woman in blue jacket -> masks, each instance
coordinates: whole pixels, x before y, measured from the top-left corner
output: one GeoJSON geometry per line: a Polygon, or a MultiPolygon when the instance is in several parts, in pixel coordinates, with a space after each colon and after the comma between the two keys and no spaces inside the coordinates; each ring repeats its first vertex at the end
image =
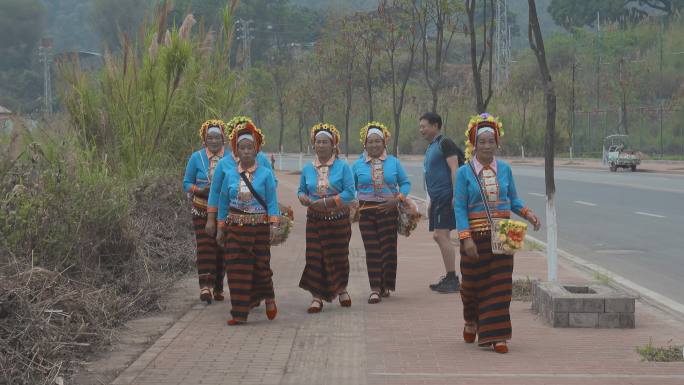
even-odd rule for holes
{"type": "Polygon", "coordinates": [[[379,122],[369,122],[360,132],[365,151],[352,167],[359,202],[360,218],[359,225],[364,245],[371,293],[367,302],[371,304],[379,303],[382,297],[388,297],[395,290],[397,265],[398,206],[409,194],[411,186],[410,180],[400,162],[396,157],[387,154],[386,145],[390,137],[389,129],[379,122]]]}
{"type": "Polygon", "coordinates": [[[499,144],[499,140],[503,133],[503,126],[497,118],[487,113],[471,117],[466,134],[468,139],[466,153],[467,164],[458,169],[454,197],[455,213],[461,246],[461,272],[462,276],[461,295],[464,308],[463,312],[465,323],[463,334],[465,343],[473,343],[477,339],[479,346],[490,346],[498,353],[508,353],[507,341],[512,337],[512,328],[509,311],[512,291],[513,255],[492,253],[492,227],[487,212],[488,208],[493,220],[510,218],[512,212],[530,222],[537,231],[541,225],[539,218],[527,207],[517,193],[511,167],[494,156],[499,144]]]}
{"type": "MultiPolygon", "coordinates": [[[[206,227],[205,226],[206,233],[214,237],[216,233],[216,215],[218,208],[219,197],[225,176],[232,170],[237,168],[239,160],[238,154],[227,148],[228,153],[219,161],[216,167],[216,171],[212,180],[209,192],[208,199],[206,227]]],[[[253,121],[248,116],[234,116],[226,125],[226,136],[230,137],[235,128],[241,125],[248,124],[254,125],[253,121]]],[[[268,168],[272,170],[272,166],[265,154],[259,150],[256,155],[256,162],[261,166],[268,168]]]]}
{"type": "Polygon", "coordinates": [[[224,158],[224,146],[225,124],[220,120],[208,120],[200,127],[199,135],[205,147],[193,153],[188,161],[183,182],[184,190],[192,196],[192,215],[196,241],[196,262],[198,273],[200,289],[200,299],[209,303],[214,299],[218,301],[223,300],[223,277],[224,277],[222,252],[217,245],[213,234],[208,234],[205,230],[207,219],[207,202],[211,183],[221,159],[224,158]]]}
{"type": "Polygon", "coordinates": [[[228,170],[221,186],[217,219],[219,227],[216,238],[218,244],[224,246],[224,260],[230,294],[232,318],[227,321],[230,326],[245,323],[251,308],[259,306],[265,300],[267,318],[272,321],[277,314],[270,262],[270,241],[271,227],[277,227],[279,223],[279,214],[275,178],[270,168],[256,161],[256,156],[263,142],[263,133],[249,122],[238,125],[229,136],[232,150],[238,157],[237,167],[228,170]]]}
{"type": "Polygon", "coordinates": [[[351,307],[351,299],[347,291],[349,276],[349,244],[351,237],[351,227],[348,204],[355,198],[354,180],[351,170],[346,161],[337,158],[337,148],[340,138],[339,132],[333,125],[320,123],[311,128],[311,138],[316,154],[314,161],[305,165],[302,171],[298,196],[300,203],[307,208],[306,237],[306,263],[299,286],[312,294],[313,298],[307,313],[319,313],[322,309],[324,301],[330,302],[337,297],[342,307],[351,307]]]}

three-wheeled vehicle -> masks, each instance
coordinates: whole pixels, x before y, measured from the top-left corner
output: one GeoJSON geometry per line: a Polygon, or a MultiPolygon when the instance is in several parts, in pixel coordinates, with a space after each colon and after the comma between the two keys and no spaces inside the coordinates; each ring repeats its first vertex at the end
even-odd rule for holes
{"type": "Polygon", "coordinates": [[[607,161],[610,171],[615,172],[619,168],[629,168],[635,172],[637,167],[640,163],[640,159],[636,152],[632,150],[629,144],[629,139],[628,135],[617,134],[607,136],[604,140],[604,152],[607,153],[607,161]]]}

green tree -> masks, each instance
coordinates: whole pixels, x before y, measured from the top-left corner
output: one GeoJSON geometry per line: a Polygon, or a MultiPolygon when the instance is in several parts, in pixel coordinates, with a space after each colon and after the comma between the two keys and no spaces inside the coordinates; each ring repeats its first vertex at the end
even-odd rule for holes
{"type": "Polygon", "coordinates": [[[237,18],[252,21],[251,27],[253,40],[251,46],[252,62],[263,61],[269,61],[272,48],[276,47],[282,51],[288,46],[313,42],[319,39],[322,27],[325,23],[325,18],[321,16],[319,12],[311,9],[292,5],[289,0],[253,0],[242,2],[236,13],[237,18]]]}
{"type": "Polygon", "coordinates": [[[392,104],[392,114],[394,121],[394,141],[392,151],[396,155],[399,143],[402,113],[405,105],[407,84],[412,75],[415,65],[415,60],[420,38],[420,33],[416,27],[417,14],[409,0],[383,0],[379,9],[382,28],[380,43],[389,65],[389,70],[392,104]]]}
{"type": "Polygon", "coordinates": [[[444,74],[444,69],[451,45],[459,24],[459,19],[463,13],[462,3],[454,0],[413,0],[413,5],[418,17],[418,24],[421,32],[422,60],[422,67],[426,83],[432,95],[432,102],[431,111],[436,112],[439,98],[439,92],[445,83],[444,74]],[[434,39],[434,43],[429,41],[434,39]]]}
{"type": "MultiPolygon", "coordinates": [[[[121,48],[121,34],[128,34],[129,36],[136,33],[139,26],[150,9],[151,4],[151,0],[93,0],[91,7],[89,21],[92,27],[99,35],[103,43],[110,49],[117,49],[121,48]]],[[[183,21],[178,20],[178,26],[183,21]]]]}
{"type": "Polygon", "coordinates": [[[37,99],[41,94],[41,83],[42,77],[37,70],[37,46],[43,34],[45,12],[43,7],[38,0],[0,0],[0,52],[0,104],[4,105],[13,110],[31,110],[40,104],[37,99]]]}
{"type": "Polygon", "coordinates": [[[471,63],[476,100],[477,112],[481,113],[485,112],[493,95],[492,81],[493,71],[493,50],[494,52],[493,40],[495,20],[494,0],[483,0],[481,8],[478,4],[477,0],[466,0],[465,6],[468,19],[468,33],[470,40],[470,53],[471,63]],[[482,11],[482,28],[481,32],[482,36],[482,43],[478,45],[477,41],[477,35],[479,28],[477,24],[480,8],[482,11]],[[483,88],[483,64],[489,65],[486,74],[486,96],[483,88]],[[478,46],[480,51],[478,54],[478,46]]]}
{"type": "Polygon", "coordinates": [[[208,28],[220,28],[222,21],[222,10],[226,3],[226,0],[176,0],[173,4],[173,8],[169,14],[170,18],[169,22],[173,23],[180,24],[185,16],[190,13],[194,15],[195,19],[200,22],[204,21],[204,26],[208,28]]]}
{"type": "Polygon", "coordinates": [[[612,0],[590,1],[562,0],[552,0],[548,10],[555,22],[563,26],[567,29],[580,26],[593,25],[597,19],[597,15],[600,15],[601,20],[616,21],[624,22],[630,20],[637,20],[649,14],[656,14],[660,12],[670,16],[684,7],[684,0],[612,0]]]}

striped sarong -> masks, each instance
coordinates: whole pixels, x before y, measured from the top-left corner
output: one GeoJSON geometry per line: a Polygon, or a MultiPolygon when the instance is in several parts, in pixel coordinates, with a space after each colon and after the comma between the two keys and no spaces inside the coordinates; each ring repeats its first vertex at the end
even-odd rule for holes
{"type": "Polygon", "coordinates": [[[513,255],[492,254],[489,232],[473,232],[472,236],[478,250],[479,258],[475,259],[466,256],[462,242],[460,267],[462,276],[461,289],[461,296],[464,308],[463,314],[465,322],[473,322],[478,325],[478,345],[485,346],[497,342],[509,341],[512,336],[512,329],[510,315],[510,304],[512,296],[513,255]]]}
{"type": "Polygon", "coordinates": [[[346,290],[349,278],[350,267],[349,262],[349,244],[351,237],[351,226],[348,209],[329,215],[319,213],[309,208],[307,212],[306,235],[306,264],[298,287],[310,292],[315,297],[330,302],[336,298],[338,294],[346,290]]]}
{"type": "Polygon", "coordinates": [[[273,273],[270,267],[270,228],[268,224],[245,225],[229,224],[224,228],[226,241],[224,258],[231,303],[231,314],[234,319],[240,321],[246,321],[249,313],[250,308],[258,306],[262,300],[275,299],[272,278],[273,273]]]}
{"type": "Polygon", "coordinates": [[[397,259],[397,245],[398,211],[387,214],[381,212],[375,207],[367,208],[362,206],[374,203],[361,203],[362,208],[360,216],[359,226],[365,250],[368,275],[371,290],[389,290],[394,291],[396,283],[397,259]]]}
{"type": "Polygon", "coordinates": [[[210,236],[205,232],[206,216],[197,215],[193,213],[192,217],[195,234],[196,244],[196,263],[198,274],[200,289],[206,288],[221,292],[223,291],[223,280],[224,276],[223,261],[223,252],[218,246],[214,237],[210,236]]]}

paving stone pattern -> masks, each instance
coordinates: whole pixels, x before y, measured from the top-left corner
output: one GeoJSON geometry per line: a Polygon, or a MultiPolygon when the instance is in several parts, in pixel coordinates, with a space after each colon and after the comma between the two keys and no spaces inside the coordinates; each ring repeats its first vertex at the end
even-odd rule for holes
{"type": "MultiPolygon", "coordinates": [[[[512,302],[513,333],[509,354],[503,355],[462,342],[462,307],[459,294],[436,294],[427,288],[443,274],[441,256],[424,222],[410,238],[400,238],[397,291],[377,305],[366,304],[369,289],[363,261],[363,248],[357,226],[353,231],[350,291],[353,301],[352,308],[341,308],[337,303],[325,304],[322,314],[307,315],[310,295],[297,287],[304,264],[304,211],[294,203],[298,176],[279,174],[279,191],[282,201],[295,207],[297,221],[287,244],[273,248],[272,262],[279,313],[277,320],[267,321],[263,307],[250,314],[249,323],[238,327],[227,327],[228,303],[197,304],[113,382],[118,385],[283,384],[349,385],[484,384],[528,385],[543,384],[565,385],[648,384],[667,385],[684,384],[684,364],[642,362],[634,349],[652,342],[655,346],[684,343],[684,324],[637,302],[635,329],[552,328],[531,311],[531,303],[512,302]]],[[[546,269],[544,256],[523,251],[515,256],[516,277],[544,278],[546,269]]],[[[586,285],[587,278],[561,264],[559,271],[560,281],[586,285]]]]}

